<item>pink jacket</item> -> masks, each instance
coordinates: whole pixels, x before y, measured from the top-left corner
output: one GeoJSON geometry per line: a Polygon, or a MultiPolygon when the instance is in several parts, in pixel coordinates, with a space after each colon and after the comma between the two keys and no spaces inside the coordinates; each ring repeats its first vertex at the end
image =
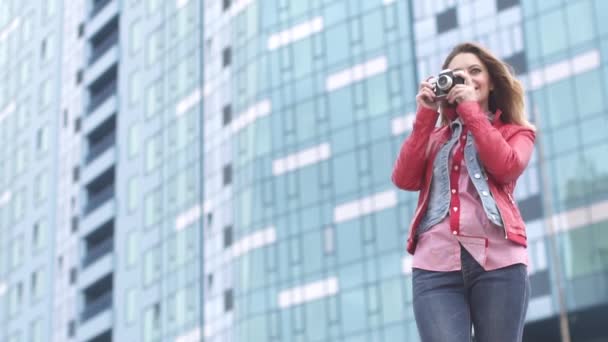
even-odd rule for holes
{"type": "MultiPolygon", "coordinates": [[[[499,110],[491,124],[478,103],[469,101],[460,103],[455,110],[473,135],[481,163],[486,171],[491,194],[496,202],[504,224],[508,239],[526,247],[526,236],[525,225],[518,208],[513,198],[513,192],[517,180],[528,164],[534,147],[535,133],[532,128],[519,125],[502,123],[499,110]]],[[[406,250],[413,255],[416,247],[416,229],[427,208],[434,160],[439,148],[450,138],[449,126],[435,127],[439,114],[430,109],[422,108],[417,111],[413,131],[403,144],[393,169],[392,181],[400,189],[412,191],[420,191],[417,207],[410,227],[406,250]]]]}

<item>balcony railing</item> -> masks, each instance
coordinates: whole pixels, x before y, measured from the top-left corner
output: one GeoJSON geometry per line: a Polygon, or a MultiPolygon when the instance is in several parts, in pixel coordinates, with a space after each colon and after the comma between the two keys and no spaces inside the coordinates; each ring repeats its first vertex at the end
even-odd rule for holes
{"type": "Polygon", "coordinates": [[[112,47],[117,44],[119,36],[118,29],[109,34],[108,36],[104,37],[103,41],[98,44],[91,49],[91,56],[90,54],[89,64],[93,64],[97,60],[106,52],[112,47]]]}
{"type": "Polygon", "coordinates": [[[103,89],[91,95],[91,96],[88,110],[90,114],[93,111],[106,100],[117,92],[117,83],[116,78],[107,84],[103,89]]]}
{"type": "Polygon", "coordinates": [[[109,253],[113,250],[114,240],[113,236],[110,236],[100,243],[89,250],[83,260],[83,267],[87,267],[95,261],[99,259],[109,253]]]}
{"type": "Polygon", "coordinates": [[[86,305],[84,310],[81,315],[81,320],[82,322],[86,321],[91,318],[108,309],[112,306],[112,291],[108,291],[99,297],[95,299],[86,305]]]}
{"type": "Polygon", "coordinates": [[[108,149],[115,144],[115,140],[116,134],[114,130],[112,132],[105,136],[98,142],[90,147],[89,151],[86,157],[86,163],[88,164],[91,162],[108,149]]]}
{"type": "Polygon", "coordinates": [[[97,15],[107,4],[111,2],[111,0],[96,0],[98,1],[94,1],[93,6],[91,13],[91,18],[97,15]]]}
{"type": "Polygon", "coordinates": [[[114,196],[114,184],[110,184],[104,189],[100,191],[94,195],[90,197],[85,208],[85,214],[88,214],[94,210],[99,207],[114,196]]]}

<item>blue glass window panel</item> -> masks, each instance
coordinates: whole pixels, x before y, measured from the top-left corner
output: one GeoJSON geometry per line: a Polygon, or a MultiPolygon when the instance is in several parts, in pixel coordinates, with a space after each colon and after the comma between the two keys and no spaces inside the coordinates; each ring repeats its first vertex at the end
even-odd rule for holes
{"type": "Polygon", "coordinates": [[[328,27],[325,32],[326,56],[328,65],[338,64],[340,62],[344,62],[350,57],[350,46],[348,36],[347,27],[344,23],[333,27],[327,26],[328,27]]]}
{"type": "Polygon", "coordinates": [[[398,249],[404,246],[404,242],[400,236],[399,227],[397,220],[396,209],[392,208],[375,213],[375,219],[376,239],[377,249],[379,253],[398,249]]]}
{"type": "Polygon", "coordinates": [[[318,231],[321,227],[321,220],[320,216],[321,214],[321,210],[320,206],[316,205],[314,206],[306,207],[301,209],[301,215],[303,231],[318,231]]]}
{"type": "Polygon", "coordinates": [[[404,302],[403,289],[401,283],[403,278],[399,277],[383,281],[380,285],[382,315],[384,322],[388,324],[398,322],[404,319],[404,302]]]}
{"type": "Polygon", "coordinates": [[[552,130],[552,131],[546,133],[551,135],[553,145],[552,152],[556,154],[560,154],[566,152],[571,151],[576,148],[579,144],[579,136],[578,132],[579,130],[578,125],[573,124],[569,125],[561,126],[552,130]]]}
{"type": "Polygon", "coordinates": [[[357,167],[355,159],[355,152],[349,152],[344,154],[334,157],[333,162],[333,181],[335,192],[337,196],[353,194],[358,188],[358,176],[356,171],[357,167]]]}
{"type": "Polygon", "coordinates": [[[320,200],[320,191],[318,176],[319,171],[317,165],[306,167],[299,170],[298,178],[299,178],[300,205],[305,206],[312,205],[320,200]]]}
{"type": "Polygon", "coordinates": [[[340,266],[338,272],[338,276],[340,288],[341,291],[346,291],[357,288],[361,288],[365,281],[365,274],[364,270],[363,263],[358,262],[340,266]]]}
{"type": "MultiPolygon", "coordinates": [[[[384,328],[384,336],[386,341],[402,341],[415,342],[419,341],[410,338],[406,338],[403,323],[399,323],[397,324],[393,324],[388,326],[384,328]]],[[[418,339],[417,329],[414,334],[418,339]]]]}
{"type": "Polygon", "coordinates": [[[318,231],[314,232],[308,233],[302,236],[302,249],[304,254],[302,262],[303,264],[303,270],[305,274],[313,274],[320,273],[322,270],[324,259],[323,243],[322,238],[322,232],[318,231]]]}
{"type": "Polygon", "coordinates": [[[341,292],[340,300],[341,314],[341,321],[344,334],[349,334],[362,331],[366,329],[367,323],[365,300],[363,289],[359,289],[347,292],[341,292]]]}
{"type": "Polygon", "coordinates": [[[525,31],[524,33],[524,37],[526,49],[526,53],[528,57],[533,63],[537,61],[542,55],[540,39],[540,33],[539,24],[540,20],[537,18],[530,18],[526,19],[526,23],[524,26],[525,31]]]}
{"type": "Polygon", "coordinates": [[[381,279],[391,278],[401,274],[402,264],[401,258],[403,255],[403,251],[399,250],[398,252],[394,252],[381,255],[378,258],[378,263],[380,267],[380,275],[381,279]]]}
{"type": "MultiPolygon", "coordinates": [[[[315,81],[315,76],[308,76],[303,78],[296,80],[294,85],[295,89],[295,101],[299,103],[299,102],[310,99],[317,93],[318,89],[324,89],[322,88],[316,88],[315,81]]],[[[299,104],[296,104],[296,111],[299,106],[299,104]]],[[[313,112],[309,114],[314,114],[313,112]]]]}
{"type": "Polygon", "coordinates": [[[574,105],[572,94],[576,91],[573,89],[571,79],[566,79],[546,86],[547,102],[547,108],[543,112],[550,121],[549,124],[553,127],[555,127],[574,120],[577,119],[577,111],[574,105]]]}
{"type": "Polygon", "coordinates": [[[298,141],[302,142],[306,142],[312,140],[318,134],[317,129],[316,116],[313,99],[298,103],[295,107],[295,114],[296,128],[298,136],[298,141]]]}
{"type": "Polygon", "coordinates": [[[353,114],[351,90],[349,87],[344,87],[328,94],[329,99],[330,113],[329,113],[332,131],[347,126],[352,125],[354,117],[353,114]]]}
{"type": "Polygon", "coordinates": [[[337,253],[340,264],[344,264],[356,261],[362,259],[362,249],[363,245],[361,228],[358,220],[350,220],[336,225],[336,237],[337,253]]]}
{"type": "Polygon", "coordinates": [[[601,0],[593,0],[593,8],[595,16],[595,21],[599,36],[605,36],[608,32],[608,22],[605,16],[608,11],[608,2],[601,0]]]}
{"type": "Polygon", "coordinates": [[[391,176],[395,155],[391,146],[390,140],[379,140],[381,141],[376,141],[371,144],[371,163],[374,167],[372,168],[373,184],[377,186],[386,186],[391,185],[391,176]]]}
{"type": "Polygon", "coordinates": [[[306,304],[305,307],[306,331],[307,338],[311,341],[318,341],[323,340],[327,337],[328,333],[327,328],[329,322],[328,317],[326,310],[326,306],[325,301],[321,300],[322,301],[314,301],[306,304]]]}
{"type": "Polygon", "coordinates": [[[603,87],[607,82],[602,82],[600,70],[596,69],[591,71],[575,76],[574,80],[575,84],[577,104],[577,110],[582,117],[592,114],[597,114],[605,108],[605,105],[602,93],[603,87]]]}
{"type": "Polygon", "coordinates": [[[373,77],[367,80],[367,110],[370,116],[376,116],[381,114],[385,114],[389,108],[389,103],[386,74],[382,74],[373,77]]]}
{"type": "Polygon", "coordinates": [[[384,46],[385,38],[382,11],[379,9],[374,11],[367,13],[362,17],[363,31],[363,43],[366,51],[373,51],[379,49],[384,46]]]}
{"type": "Polygon", "coordinates": [[[565,9],[565,11],[567,18],[567,26],[569,33],[570,44],[574,45],[594,39],[594,22],[591,5],[589,1],[578,1],[568,3],[565,9]]]}
{"type": "Polygon", "coordinates": [[[307,75],[311,73],[312,67],[312,40],[308,38],[305,38],[296,42],[292,44],[293,49],[294,67],[294,75],[296,79],[300,78],[307,75]]]}
{"type": "Polygon", "coordinates": [[[568,46],[568,34],[566,30],[566,24],[562,9],[558,10],[554,10],[547,13],[542,13],[539,17],[539,25],[538,30],[541,32],[551,32],[551,35],[543,35],[540,43],[542,47],[542,51],[545,56],[561,51],[568,46]]]}
{"type": "Polygon", "coordinates": [[[333,130],[331,138],[331,147],[332,155],[338,155],[350,151],[354,148],[355,144],[355,132],[352,126],[344,129],[338,130],[333,130]]]}
{"type": "MultiPolygon", "coordinates": [[[[335,0],[327,3],[323,9],[324,27],[330,27],[338,23],[345,21],[348,13],[347,5],[345,0],[335,0]]],[[[342,37],[346,40],[347,35],[345,33],[342,37]]]]}
{"type": "Polygon", "coordinates": [[[581,126],[580,130],[585,133],[582,136],[582,144],[585,145],[597,144],[597,143],[606,139],[606,132],[608,132],[608,116],[605,112],[585,119],[581,122],[581,126]]]}

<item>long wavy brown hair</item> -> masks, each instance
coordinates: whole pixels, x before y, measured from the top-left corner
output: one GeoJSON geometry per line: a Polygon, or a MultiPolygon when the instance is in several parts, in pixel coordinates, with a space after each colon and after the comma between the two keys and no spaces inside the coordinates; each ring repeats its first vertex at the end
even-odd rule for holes
{"type": "MultiPolygon", "coordinates": [[[[443,69],[447,69],[453,58],[457,55],[463,53],[471,53],[477,56],[488,70],[494,88],[489,95],[488,104],[489,110],[493,113],[498,109],[502,110],[501,122],[515,124],[529,127],[533,129],[535,128],[527,119],[524,106],[524,90],[520,81],[514,77],[514,73],[512,67],[499,59],[495,56],[487,49],[475,43],[470,42],[466,42],[455,46],[445,60],[442,67],[443,69]]],[[[449,123],[448,118],[443,114],[441,114],[441,122],[443,126],[449,123]]]]}

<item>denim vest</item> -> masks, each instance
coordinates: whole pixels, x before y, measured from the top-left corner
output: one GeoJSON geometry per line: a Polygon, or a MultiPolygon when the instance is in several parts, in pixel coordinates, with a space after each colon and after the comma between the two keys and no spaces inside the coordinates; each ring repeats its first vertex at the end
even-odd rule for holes
{"type": "MultiPolygon", "coordinates": [[[[448,215],[450,203],[450,190],[449,161],[453,148],[460,137],[463,127],[460,117],[451,123],[452,135],[445,145],[441,147],[437,154],[433,164],[433,172],[427,210],[420,223],[417,230],[417,235],[424,233],[443,220],[448,215]]],[[[503,225],[497,205],[490,192],[485,171],[479,161],[472,134],[469,131],[465,141],[464,158],[468,174],[478,194],[485,212],[489,220],[496,225],[502,227],[503,225]]]]}

